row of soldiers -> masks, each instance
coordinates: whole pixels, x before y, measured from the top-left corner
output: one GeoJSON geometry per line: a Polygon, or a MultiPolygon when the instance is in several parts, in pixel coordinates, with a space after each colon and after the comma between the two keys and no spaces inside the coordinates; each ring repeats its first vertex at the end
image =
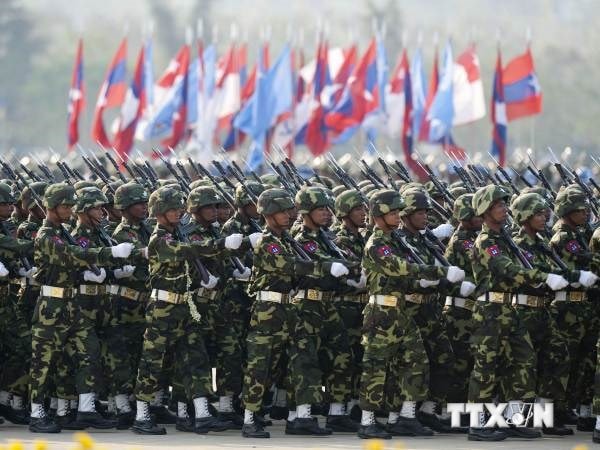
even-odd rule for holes
{"type": "Polygon", "coordinates": [[[175,423],[177,430],[202,434],[240,428],[244,437],[266,438],[270,419],[286,419],[285,434],[316,435],[352,431],[362,438],[383,438],[466,431],[471,440],[541,437],[540,430],[517,426],[534,402],[554,405],[555,424],[541,431],[554,435],[573,434],[570,423],[600,439],[600,391],[596,348],[600,323],[596,290],[600,233],[592,230],[589,195],[577,185],[564,186],[554,199],[544,188],[529,188],[514,196],[502,185],[490,184],[470,194],[462,183],[450,186],[392,182],[386,188],[365,180],[349,190],[324,177],[309,180],[295,192],[281,175],[240,182],[231,193],[214,178],[197,180],[190,185],[165,179],[151,194],[138,182],[106,182],[101,189],[93,182],[20,185],[10,180],[0,184],[0,219],[4,223],[0,240],[0,358],[0,414],[13,423],[28,423],[32,432],[58,432],[62,429],[129,428],[140,434],[165,434],[164,423],[175,423]],[[504,412],[509,428],[489,428],[485,411],[461,428],[451,428],[446,404],[464,402],[509,404],[504,412]],[[316,420],[317,413],[326,416],[325,427],[316,420]]]}

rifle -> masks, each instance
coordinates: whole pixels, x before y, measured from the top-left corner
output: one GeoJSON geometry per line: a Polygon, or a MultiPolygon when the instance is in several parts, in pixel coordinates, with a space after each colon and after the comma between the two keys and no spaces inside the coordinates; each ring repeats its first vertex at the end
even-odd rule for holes
{"type": "Polygon", "coordinates": [[[500,234],[503,239],[509,247],[514,255],[518,258],[522,265],[527,269],[531,270],[533,267],[529,261],[525,256],[521,250],[514,241],[512,237],[506,227],[502,226],[500,229],[500,234]]]}
{"type": "Polygon", "coordinates": [[[51,183],[55,183],[55,178],[54,176],[46,165],[31,153],[30,152],[30,156],[36,163],[36,164],[40,170],[48,180],[51,183]]]}

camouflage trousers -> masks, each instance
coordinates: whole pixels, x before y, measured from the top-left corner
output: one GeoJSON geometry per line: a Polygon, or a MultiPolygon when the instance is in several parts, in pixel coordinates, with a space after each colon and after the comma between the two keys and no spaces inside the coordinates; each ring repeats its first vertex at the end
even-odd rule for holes
{"type": "Polygon", "coordinates": [[[347,333],[351,356],[351,362],[350,369],[351,380],[350,384],[351,390],[350,397],[355,399],[358,398],[362,368],[361,366],[364,352],[361,343],[361,334],[363,319],[363,310],[366,304],[346,301],[339,301],[334,303],[339,315],[341,318],[347,333]]]}
{"type": "Polygon", "coordinates": [[[94,328],[81,309],[77,299],[45,297],[40,297],[34,311],[32,322],[32,352],[30,374],[30,386],[32,402],[42,403],[44,399],[51,396],[50,388],[56,368],[56,363],[60,355],[64,353],[67,346],[71,345],[73,362],[75,367],[74,378],[74,385],[78,394],[96,392],[102,376],[100,344],[94,328]]]}
{"type": "Polygon", "coordinates": [[[111,299],[112,307],[110,322],[104,329],[104,342],[106,349],[107,365],[110,369],[110,377],[108,381],[108,393],[112,396],[119,394],[132,394],[142,349],[143,337],[146,326],[145,317],[146,303],[118,296],[111,299]]]}
{"type": "Polygon", "coordinates": [[[496,394],[500,397],[500,401],[517,400],[531,400],[535,398],[535,372],[537,365],[537,358],[528,332],[511,305],[476,301],[473,311],[473,331],[471,339],[474,364],[469,383],[469,402],[492,402],[496,394]]]}
{"type": "Polygon", "coordinates": [[[538,397],[553,399],[555,410],[566,408],[566,391],[570,368],[567,344],[563,336],[559,331],[555,321],[546,308],[531,307],[518,304],[515,308],[517,316],[528,332],[537,355],[536,386],[536,392],[538,397]]]}
{"type": "Polygon", "coordinates": [[[17,307],[21,318],[23,319],[26,325],[30,330],[31,326],[32,318],[35,307],[40,294],[40,286],[26,285],[28,286],[21,287],[17,295],[18,299],[17,303],[17,307]]]}
{"type": "Polygon", "coordinates": [[[572,408],[580,404],[590,404],[593,396],[593,382],[596,363],[596,347],[598,336],[598,323],[600,319],[595,305],[591,302],[553,302],[550,307],[551,316],[555,319],[558,328],[562,334],[567,346],[570,366],[567,388],[567,398],[568,406],[572,408]]]}
{"type": "Polygon", "coordinates": [[[146,311],[146,327],[136,383],[135,392],[137,399],[148,402],[154,400],[154,394],[162,388],[161,383],[165,361],[168,354],[172,355],[177,368],[175,372],[180,378],[187,400],[209,395],[211,391],[210,367],[202,334],[194,323],[187,303],[175,304],[151,300],[146,311]]]}
{"type": "Polygon", "coordinates": [[[289,361],[290,376],[294,387],[294,399],[296,404],[315,404],[324,402],[346,402],[350,400],[351,384],[351,352],[347,333],[341,318],[332,301],[317,301],[302,299],[294,301],[297,317],[292,340],[293,349],[289,361]],[[322,386],[325,386],[325,397],[323,400],[322,386]]]}
{"type": "Polygon", "coordinates": [[[29,364],[31,356],[31,332],[24,319],[18,310],[16,302],[16,293],[13,293],[14,286],[0,286],[0,355],[2,362],[0,369],[0,390],[24,397],[27,397],[29,378],[29,364]]]}
{"type": "Polygon", "coordinates": [[[360,406],[363,410],[374,411],[380,410],[399,411],[402,401],[421,401],[427,398],[429,386],[429,362],[419,328],[405,310],[403,305],[395,307],[368,304],[365,306],[362,333],[362,343],[364,351],[360,384],[360,406]]]}
{"type": "Polygon", "coordinates": [[[594,386],[593,409],[592,413],[597,416],[600,415],[600,336],[597,343],[597,359],[596,364],[594,386]]]}
{"type": "Polygon", "coordinates": [[[247,359],[243,382],[242,401],[246,409],[256,412],[261,410],[264,396],[274,382],[279,367],[286,354],[290,351],[291,335],[294,329],[295,316],[296,312],[293,305],[264,301],[254,301],[251,310],[251,316],[247,340],[247,359]]]}
{"type": "Polygon", "coordinates": [[[450,387],[447,398],[447,402],[465,402],[468,395],[469,380],[473,366],[473,355],[471,351],[471,337],[473,326],[471,310],[455,306],[445,306],[442,313],[445,319],[446,331],[452,347],[454,355],[454,364],[453,368],[454,380],[453,386],[450,387]]]}
{"type": "Polygon", "coordinates": [[[406,301],[406,312],[414,321],[418,325],[425,349],[427,353],[430,366],[429,393],[429,399],[441,403],[446,403],[448,393],[453,385],[454,381],[454,355],[450,341],[447,334],[441,307],[440,303],[434,302],[419,304],[406,301]]]}

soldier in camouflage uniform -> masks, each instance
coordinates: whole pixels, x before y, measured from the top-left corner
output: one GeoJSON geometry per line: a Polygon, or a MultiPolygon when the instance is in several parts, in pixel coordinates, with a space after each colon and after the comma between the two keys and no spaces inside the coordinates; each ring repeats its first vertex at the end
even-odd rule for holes
{"type": "MultiPolygon", "coordinates": [[[[579,416],[576,427],[581,431],[592,431],[595,419],[591,416],[592,390],[596,358],[595,354],[598,331],[599,318],[595,304],[589,300],[587,292],[579,287],[557,292],[551,307],[551,311],[567,342],[571,366],[567,388],[569,407],[574,407],[579,403],[579,416]]],[[[581,233],[581,228],[588,222],[589,210],[589,200],[578,186],[571,185],[558,193],[554,205],[554,212],[559,219],[554,228],[555,232],[551,240],[551,245],[570,270],[588,270],[598,274],[600,269],[600,257],[589,249],[587,240],[581,233]]]]}
{"type": "Polygon", "coordinates": [[[28,368],[30,349],[30,332],[25,319],[21,314],[17,304],[18,294],[20,287],[20,277],[31,277],[35,270],[35,266],[27,270],[19,265],[19,258],[26,258],[31,264],[33,243],[31,241],[15,238],[9,229],[14,230],[13,225],[9,226],[5,223],[10,218],[15,199],[10,186],[4,183],[0,183],[0,220],[2,224],[0,231],[0,275],[0,356],[3,362],[0,371],[0,414],[12,423],[21,424],[28,423],[24,400],[27,398],[28,368]]]}
{"type": "MultiPolygon", "coordinates": [[[[33,241],[37,235],[37,232],[41,226],[45,216],[45,212],[42,205],[35,202],[32,193],[33,190],[35,194],[41,200],[48,184],[44,182],[33,182],[22,191],[22,205],[29,213],[27,219],[20,224],[17,230],[17,238],[33,241]]],[[[18,307],[23,318],[29,329],[31,328],[31,321],[36,302],[40,291],[40,285],[35,282],[32,276],[28,277],[23,277],[21,287],[19,294],[18,307]]]]}
{"type": "MultiPolygon", "coordinates": [[[[505,413],[508,420],[523,409],[523,401],[533,401],[536,395],[535,386],[536,355],[529,334],[511,304],[511,293],[530,285],[545,283],[554,291],[567,287],[568,281],[560,275],[524,266],[509,246],[510,236],[504,228],[508,217],[507,201],[511,196],[504,187],[489,185],[478,190],[473,199],[475,214],[483,216],[484,224],[481,232],[475,242],[472,265],[477,287],[477,299],[473,311],[473,339],[474,365],[469,384],[469,402],[490,402],[498,395],[501,401],[509,400],[505,413]]],[[[538,431],[513,425],[501,431],[485,427],[486,419],[485,414],[480,412],[477,423],[469,427],[469,440],[502,440],[509,436],[524,438],[537,438],[542,436],[538,431]]]]}
{"type": "Polygon", "coordinates": [[[290,359],[290,371],[295,388],[295,399],[297,403],[297,419],[288,421],[286,432],[297,434],[322,434],[326,432],[312,420],[311,405],[322,402],[321,386],[325,386],[326,399],[330,406],[327,422],[327,426],[334,431],[356,431],[358,425],[347,416],[346,403],[350,400],[351,386],[351,353],[346,329],[333,300],[337,295],[345,293],[345,286],[356,287],[358,277],[354,274],[347,278],[339,278],[349,274],[345,254],[335,246],[323,229],[332,221],[331,201],[324,189],[316,186],[302,188],[296,195],[295,201],[299,212],[302,216],[302,224],[294,237],[311,259],[321,263],[338,261],[338,270],[318,278],[308,276],[300,279],[299,290],[293,301],[297,311],[298,319],[294,333],[294,344],[296,348],[290,359]]]}
{"type": "MultiPolygon", "coordinates": [[[[76,202],[75,188],[63,183],[49,185],[45,192],[43,201],[47,216],[35,239],[35,263],[38,268],[33,278],[41,285],[41,294],[34,312],[32,334],[32,353],[30,375],[30,391],[32,406],[29,429],[34,432],[60,432],[60,426],[46,415],[43,405],[45,398],[49,397],[49,384],[51,380],[51,371],[58,357],[63,351],[67,341],[72,340],[77,350],[74,354],[77,368],[75,380],[77,391],[84,398],[86,407],[93,408],[93,398],[99,382],[98,378],[101,372],[99,348],[95,340],[89,333],[81,310],[74,300],[79,279],[79,270],[84,270],[85,281],[97,281],[105,279],[106,273],[102,268],[98,275],[89,269],[89,265],[115,263],[117,258],[127,258],[133,249],[131,244],[120,244],[116,246],[97,248],[83,248],[78,245],[71,245],[65,238],[65,231],[62,224],[70,220],[73,206],[76,202]]],[[[77,420],[92,426],[105,424],[99,413],[83,411],[77,413],[77,420]]]]}
{"type": "MultiPolygon", "coordinates": [[[[435,280],[412,280],[405,288],[406,311],[419,327],[427,351],[430,368],[429,398],[422,404],[417,416],[420,422],[438,432],[448,432],[455,431],[447,424],[441,421],[437,414],[441,412],[439,408],[446,403],[448,392],[454,384],[454,354],[446,331],[439,292],[446,293],[445,283],[440,284],[435,280]]],[[[422,234],[427,227],[432,205],[429,195],[423,190],[409,187],[403,194],[405,205],[400,214],[402,221],[401,229],[407,243],[415,254],[407,253],[405,256],[409,262],[416,262],[413,258],[419,258],[425,265],[446,264],[441,257],[432,249],[435,245],[429,238],[422,234]]],[[[470,281],[465,281],[455,289],[458,295],[467,296],[474,290],[475,286],[470,281]]],[[[445,224],[439,224],[442,230],[445,224]]]]}
{"type": "MultiPolygon", "coordinates": [[[[537,355],[536,390],[540,402],[554,402],[555,427],[543,429],[545,434],[566,435],[574,434],[572,430],[563,426],[561,418],[566,410],[566,389],[569,376],[570,364],[567,345],[547,307],[549,303],[547,290],[526,286],[518,290],[513,300],[518,317],[527,328],[537,355]]],[[[511,208],[515,222],[521,226],[514,239],[531,265],[546,272],[558,272],[572,283],[579,283],[589,288],[598,278],[590,272],[583,271],[561,270],[550,249],[549,244],[540,234],[545,231],[547,205],[543,197],[536,193],[526,193],[518,196],[513,202],[511,208]]]]}
{"type": "MultiPolygon", "coordinates": [[[[365,285],[358,285],[354,288],[350,287],[339,299],[335,299],[334,304],[346,328],[352,357],[351,372],[351,387],[350,400],[347,405],[347,411],[351,412],[352,408],[358,405],[360,378],[362,371],[361,364],[363,356],[363,349],[361,343],[362,311],[368,300],[368,296],[365,285]]],[[[335,199],[335,212],[340,223],[335,240],[336,245],[343,250],[349,260],[360,263],[363,256],[363,252],[366,241],[360,231],[366,226],[366,206],[360,193],[353,190],[343,190],[335,199]]]]}
{"type": "MultiPolygon", "coordinates": [[[[470,348],[470,342],[472,330],[472,312],[475,300],[474,295],[462,296],[460,292],[451,292],[446,298],[443,314],[445,319],[446,331],[451,343],[455,359],[453,370],[455,378],[455,383],[448,392],[448,402],[464,402],[468,394],[469,377],[473,366],[473,358],[470,348]]],[[[473,273],[471,268],[472,252],[475,240],[482,225],[482,218],[476,215],[472,205],[473,194],[466,193],[456,198],[453,207],[453,218],[459,226],[451,237],[445,252],[445,256],[449,263],[459,267],[465,271],[465,280],[474,283],[473,273]]]]}
{"type": "MultiPolygon", "coordinates": [[[[155,393],[161,388],[160,383],[167,353],[171,353],[179,371],[186,398],[178,401],[178,416],[185,417],[187,400],[193,400],[195,413],[194,432],[205,434],[209,431],[222,431],[231,425],[209,415],[207,395],[211,394],[209,363],[202,336],[194,325],[190,308],[192,299],[190,288],[192,281],[191,265],[196,258],[216,256],[225,248],[236,249],[242,244],[243,236],[234,234],[223,239],[215,239],[186,243],[181,241],[178,228],[184,208],[183,194],[178,190],[167,186],[154,191],[149,198],[149,213],[156,217],[157,225],[150,238],[148,249],[151,295],[146,314],[146,328],[135,390],[137,409],[136,419],[132,428],[138,434],[166,434],[166,430],[155,425],[150,415],[149,404],[155,397],[155,393]]],[[[216,278],[212,275],[207,283],[201,283],[204,288],[214,287],[216,278]]]]}
{"type": "MultiPolygon", "coordinates": [[[[600,335],[599,335],[596,349],[597,357],[595,370],[594,389],[594,393],[592,405],[592,414],[596,416],[596,419],[592,438],[594,443],[600,443],[600,335]]],[[[590,241],[590,250],[597,254],[600,250],[600,228],[596,228],[590,241]]]]}
{"type": "Polygon", "coordinates": [[[136,374],[141,353],[145,323],[145,310],[150,295],[146,284],[148,279],[147,247],[151,231],[145,220],[147,216],[148,194],[143,186],[133,181],[118,187],[114,195],[114,207],[121,211],[122,218],[111,236],[116,243],[131,242],[137,251],[132,256],[128,262],[134,267],[134,271],[122,271],[112,286],[112,313],[106,334],[106,344],[111,350],[111,363],[113,371],[109,386],[109,395],[114,398],[118,421],[117,429],[127,429],[133,422],[134,416],[128,398],[133,392],[136,374]]]}
{"type": "Polygon", "coordinates": [[[431,265],[421,265],[408,261],[397,230],[400,223],[400,211],[405,205],[397,191],[384,189],[376,192],[370,199],[370,211],[375,224],[373,232],[365,246],[362,264],[367,276],[367,283],[370,296],[364,314],[362,342],[364,349],[360,390],[360,403],[362,415],[358,436],[362,438],[389,438],[393,435],[432,435],[431,431],[423,427],[415,417],[416,402],[427,399],[429,383],[429,363],[421,334],[416,324],[405,309],[405,290],[407,285],[423,276],[433,281],[446,277],[452,282],[460,281],[464,275],[463,271],[455,267],[448,268],[431,265]],[[386,410],[390,412],[385,430],[374,418],[377,410],[386,410]]]}

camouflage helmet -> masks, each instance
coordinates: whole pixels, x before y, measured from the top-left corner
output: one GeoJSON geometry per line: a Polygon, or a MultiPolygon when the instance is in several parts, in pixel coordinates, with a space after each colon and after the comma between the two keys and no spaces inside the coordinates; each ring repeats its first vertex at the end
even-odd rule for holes
{"type": "Polygon", "coordinates": [[[109,185],[104,185],[101,189],[104,194],[107,198],[107,204],[111,204],[111,206],[114,202],[114,196],[113,192],[117,190],[118,188],[124,184],[121,180],[110,181],[109,185]]]}
{"type": "Polygon", "coordinates": [[[357,183],[358,187],[361,188],[364,186],[371,184],[372,184],[370,180],[366,179],[365,180],[361,180],[361,181],[357,183]]]}
{"type": "Polygon", "coordinates": [[[48,187],[48,183],[40,181],[32,183],[25,187],[22,192],[21,197],[22,205],[24,209],[29,210],[33,208],[36,204],[34,200],[32,194],[32,190],[38,197],[42,198],[47,187],[48,187]]]}
{"type": "Polygon", "coordinates": [[[465,220],[469,220],[475,216],[475,212],[472,202],[474,195],[469,193],[461,195],[455,199],[453,207],[453,218],[459,221],[465,220]]]}
{"type": "Polygon", "coordinates": [[[344,217],[348,215],[353,209],[360,206],[364,206],[364,202],[360,194],[355,190],[345,190],[335,198],[335,213],[339,218],[344,217]]]}
{"type": "Polygon", "coordinates": [[[145,189],[141,184],[134,182],[130,182],[121,185],[117,188],[114,194],[114,207],[120,210],[124,210],[135,204],[148,202],[148,194],[145,189]]]}
{"type": "Polygon", "coordinates": [[[299,213],[304,214],[308,214],[313,210],[320,207],[330,207],[330,198],[326,191],[322,188],[314,186],[309,187],[304,187],[296,193],[295,202],[299,213]]]}
{"type": "Polygon", "coordinates": [[[171,186],[164,186],[154,191],[150,196],[148,201],[149,215],[155,216],[158,214],[163,214],[172,209],[183,209],[185,205],[183,193],[179,190],[175,189],[171,186]]]}
{"type": "MultiPolygon", "coordinates": [[[[443,195],[441,191],[438,188],[432,181],[427,181],[429,182],[425,183],[425,187],[430,197],[439,197],[443,195]]],[[[441,181],[442,186],[446,187],[447,189],[447,185],[448,184],[443,181],[441,181]]]]}
{"type": "Polygon", "coordinates": [[[402,195],[404,200],[405,205],[401,212],[401,216],[405,217],[419,210],[428,210],[432,209],[432,204],[431,199],[427,193],[421,189],[414,188],[405,190],[402,195]]]}
{"type": "Polygon", "coordinates": [[[465,194],[469,193],[469,192],[465,187],[461,186],[453,186],[455,187],[450,187],[448,190],[449,192],[455,199],[465,194]]]}
{"type": "Polygon", "coordinates": [[[192,213],[197,212],[201,208],[210,205],[216,205],[222,202],[222,198],[219,194],[216,189],[211,187],[205,186],[201,186],[194,189],[189,193],[186,204],[188,212],[192,213]]]}
{"type": "Polygon", "coordinates": [[[372,216],[377,217],[385,215],[394,210],[400,210],[405,207],[404,201],[398,191],[390,189],[381,189],[374,192],[369,201],[369,208],[372,216]]]}
{"type": "Polygon", "coordinates": [[[198,187],[203,186],[210,186],[210,187],[214,186],[212,182],[208,179],[202,178],[203,179],[198,179],[192,182],[189,186],[190,190],[192,190],[198,187]]]}
{"type": "Polygon", "coordinates": [[[286,190],[279,188],[271,188],[263,191],[260,195],[257,202],[257,212],[264,215],[270,215],[292,209],[295,207],[294,201],[290,195],[286,190]]]}
{"type": "Polygon", "coordinates": [[[526,221],[534,215],[542,211],[546,210],[548,206],[543,197],[539,194],[532,192],[528,193],[523,193],[515,198],[511,205],[511,212],[516,223],[521,224],[526,221]]]}
{"type": "Polygon", "coordinates": [[[476,215],[483,215],[485,211],[487,211],[495,201],[503,199],[507,202],[510,198],[510,193],[505,187],[497,185],[488,185],[478,189],[475,193],[473,199],[473,206],[476,215]]]}
{"type": "Polygon", "coordinates": [[[92,187],[96,187],[101,188],[94,183],[94,182],[87,180],[81,180],[74,183],[73,186],[74,187],[76,191],[78,191],[84,188],[92,187]]]}
{"type": "Polygon", "coordinates": [[[102,192],[99,188],[94,186],[92,187],[87,187],[77,190],[77,201],[75,205],[74,211],[77,213],[82,213],[92,208],[105,205],[108,203],[108,199],[102,192]]]}
{"type": "Polygon", "coordinates": [[[60,205],[75,205],[77,201],[76,191],[74,187],[66,183],[56,183],[48,186],[44,193],[43,202],[43,206],[49,209],[53,209],[60,205]]]}
{"type": "Polygon", "coordinates": [[[332,190],[332,191],[336,198],[337,198],[337,196],[347,189],[344,185],[336,185],[332,190]]]}
{"type": "Polygon", "coordinates": [[[410,182],[403,185],[402,186],[399,190],[400,194],[403,195],[405,194],[403,193],[409,190],[417,190],[424,193],[428,193],[424,185],[418,182],[410,182]]]}
{"type": "MultiPolygon", "coordinates": [[[[240,183],[236,187],[234,197],[236,207],[243,207],[249,204],[253,203],[245,188],[240,183]]],[[[255,181],[250,180],[244,183],[247,188],[257,197],[265,190],[265,187],[261,184],[255,181]]]]}
{"type": "Polygon", "coordinates": [[[557,194],[554,204],[554,213],[560,218],[565,216],[574,211],[586,209],[589,209],[590,205],[589,199],[583,191],[577,186],[569,186],[557,194]]]}
{"type": "Polygon", "coordinates": [[[332,189],[335,185],[334,181],[329,177],[321,175],[320,175],[318,179],[316,176],[312,176],[309,181],[313,183],[317,183],[327,188],[328,189],[332,189]]]}
{"type": "Polygon", "coordinates": [[[16,202],[11,186],[5,183],[0,183],[0,203],[9,203],[11,204],[16,202]]]}
{"type": "Polygon", "coordinates": [[[271,174],[265,174],[260,176],[260,179],[263,184],[274,187],[280,187],[281,185],[279,181],[278,176],[275,174],[269,173],[271,174]]]}

